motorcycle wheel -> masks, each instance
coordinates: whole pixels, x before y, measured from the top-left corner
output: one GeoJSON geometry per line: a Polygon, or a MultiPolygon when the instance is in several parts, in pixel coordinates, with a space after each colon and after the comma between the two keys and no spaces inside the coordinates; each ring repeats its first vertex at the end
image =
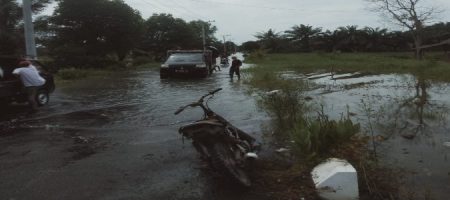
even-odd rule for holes
{"type": "Polygon", "coordinates": [[[230,149],[225,144],[219,143],[217,143],[212,146],[211,152],[210,150],[212,164],[215,168],[243,186],[247,187],[251,187],[251,182],[244,170],[237,166],[237,163],[234,158],[230,149]]]}

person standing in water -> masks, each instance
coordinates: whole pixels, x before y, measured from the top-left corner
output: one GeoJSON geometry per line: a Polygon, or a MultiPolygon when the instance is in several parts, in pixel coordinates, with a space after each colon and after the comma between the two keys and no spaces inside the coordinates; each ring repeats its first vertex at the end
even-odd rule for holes
{"type": "Polygon", "coordinates": [[[242,66],[242,61],[238,60],[236,56],[232,56],[232,63],[231,65],[229,74],[231,79],[233,79],[233,78],[235,72],[238,77],[239,80],[240,78],[240,66],[242,66]]]}

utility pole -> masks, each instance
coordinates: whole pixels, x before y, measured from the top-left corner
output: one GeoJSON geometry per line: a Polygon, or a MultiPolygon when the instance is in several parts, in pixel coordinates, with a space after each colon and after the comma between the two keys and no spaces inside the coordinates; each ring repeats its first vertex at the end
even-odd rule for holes
{"type": "Polygon", "coordinates": [[[224,46],[223,44],[224,48],[224,55],[227,56],[226,41],[225,37],[227,36],[231,36],[228,34],[227,35],[223,35],[223,42],[224,46]]]}
{"type": "Polygon", "coordinates": [[[36,47],[34,35],[34,27],[32,21],[31,0],[22,0],[23,6],[24,26],[24,30],[26,49],[26,56],[31,58],[32,59],[36,59],[37,57],[36,47]]]}
{"type": "Polygon", "coordinates": [[[203,23],[202,27],[202,31],[203,41],[203,52],[207,51],[206,50],[206,41],[205,30],[205,26],[203,23]]]}
{"type": "MultiPolygon", "coordinates": [[[[203,50],[205,53],[206,49],[206,36],[205,29],[205,25],[203,22],[202,26],[202,30],[203,44],[203,50]]],[[[206,22],[206,23],[215,22],[214,20],[209,20],[207,21],[206,22]]]]}

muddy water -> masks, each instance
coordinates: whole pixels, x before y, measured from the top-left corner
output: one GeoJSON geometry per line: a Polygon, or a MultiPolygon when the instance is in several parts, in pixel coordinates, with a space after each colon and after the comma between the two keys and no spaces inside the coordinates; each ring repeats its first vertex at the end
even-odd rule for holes
{"type": "Polygon", "coordinates": [[[376,145],[377,153],[383,164],[404,169],[405,183],[399,186],[405,196],[414,196],[414,198],[448,199],[450,195],[450,126],[448,122],[450,118],[450,83],[438,83],[410,75],[402,74],[372,75],[356,74],[312,74],[296,76],[289,72],[281,75],[290,78],[297,78],[306,79],[316,84],[316,88],[307,94],[316,99],[317,105],[324,105],[325,111],[334,118],[338,118],[349,111],[353,118],[361,123],[365,133],[379,135],[376,145]]]}
{"type": "Polygon", "coordinates": [[[177,116],[173,115],[174,111],[181,106],[197,100],[202,95],[217,88],[223,88],[209,104],[211,108],[237,126],[260,139],[260,126],[269,119],[255,107],[254,98],[247,93],[247,88],[237,79],[230,81],[226,68],[206,79],[186,80],[172,79],[160,80],[158,69],[147,69],[131,72],[115,73],[103,78],[88,79],[58,87],[57,91],[51,96],[51,103],[38,113],[30,115],[24,113],[26,109],[21,105],[15,105],[2,111],[2,123],[7,125],[0,138],[0,199],[237,199],[260,199],[257,194],[240,193],[223,185],[213,173],[204,169],[189,141],[183,143],[177,131],[179,126],[201,118],[201,110],[189,109],[177,116]]]}

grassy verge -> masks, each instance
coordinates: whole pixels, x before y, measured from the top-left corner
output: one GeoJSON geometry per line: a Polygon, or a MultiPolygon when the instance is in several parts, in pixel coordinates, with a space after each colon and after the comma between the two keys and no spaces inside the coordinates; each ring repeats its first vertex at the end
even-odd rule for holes
{"type": "Polygon", "coordinates": [[[112,73],[114,73],[120,71],[139,70],[151,68],[155,68],[159,66],[159,63],[146,63],[148,64],[144,64],[136,66],[123,68],[123,67],[112,66],[102,69],[84,69],[68,68],[60,69],[56,75],[55,78],[57,83],[58,82],[66,82],[79,80],[84,79],[90,77],[101,77],[108,76],[112,73]]]}
{"type": "Polygon", "coordinates": [[[302,73],[308,73],[320,71],[349,72],[356,72],[356,71],[376,74],[389,73],[409,73],[413,74],[420,73],[429,79],[441,81],[450,81],[450,76],[446,75],[450,73],[450,62],[438,56],[438,54],[429,54],[423,61],[418,61],[412,58],[410,53],[341,53],[337,54],[329,53],[306,53],[302,54],[271,54],[255,56],[250,56],[247,62],[256,64],[258,68],[247,69],[252,73],[263,73],[272,74],[278,71],[294,71],[302,73]]]}

